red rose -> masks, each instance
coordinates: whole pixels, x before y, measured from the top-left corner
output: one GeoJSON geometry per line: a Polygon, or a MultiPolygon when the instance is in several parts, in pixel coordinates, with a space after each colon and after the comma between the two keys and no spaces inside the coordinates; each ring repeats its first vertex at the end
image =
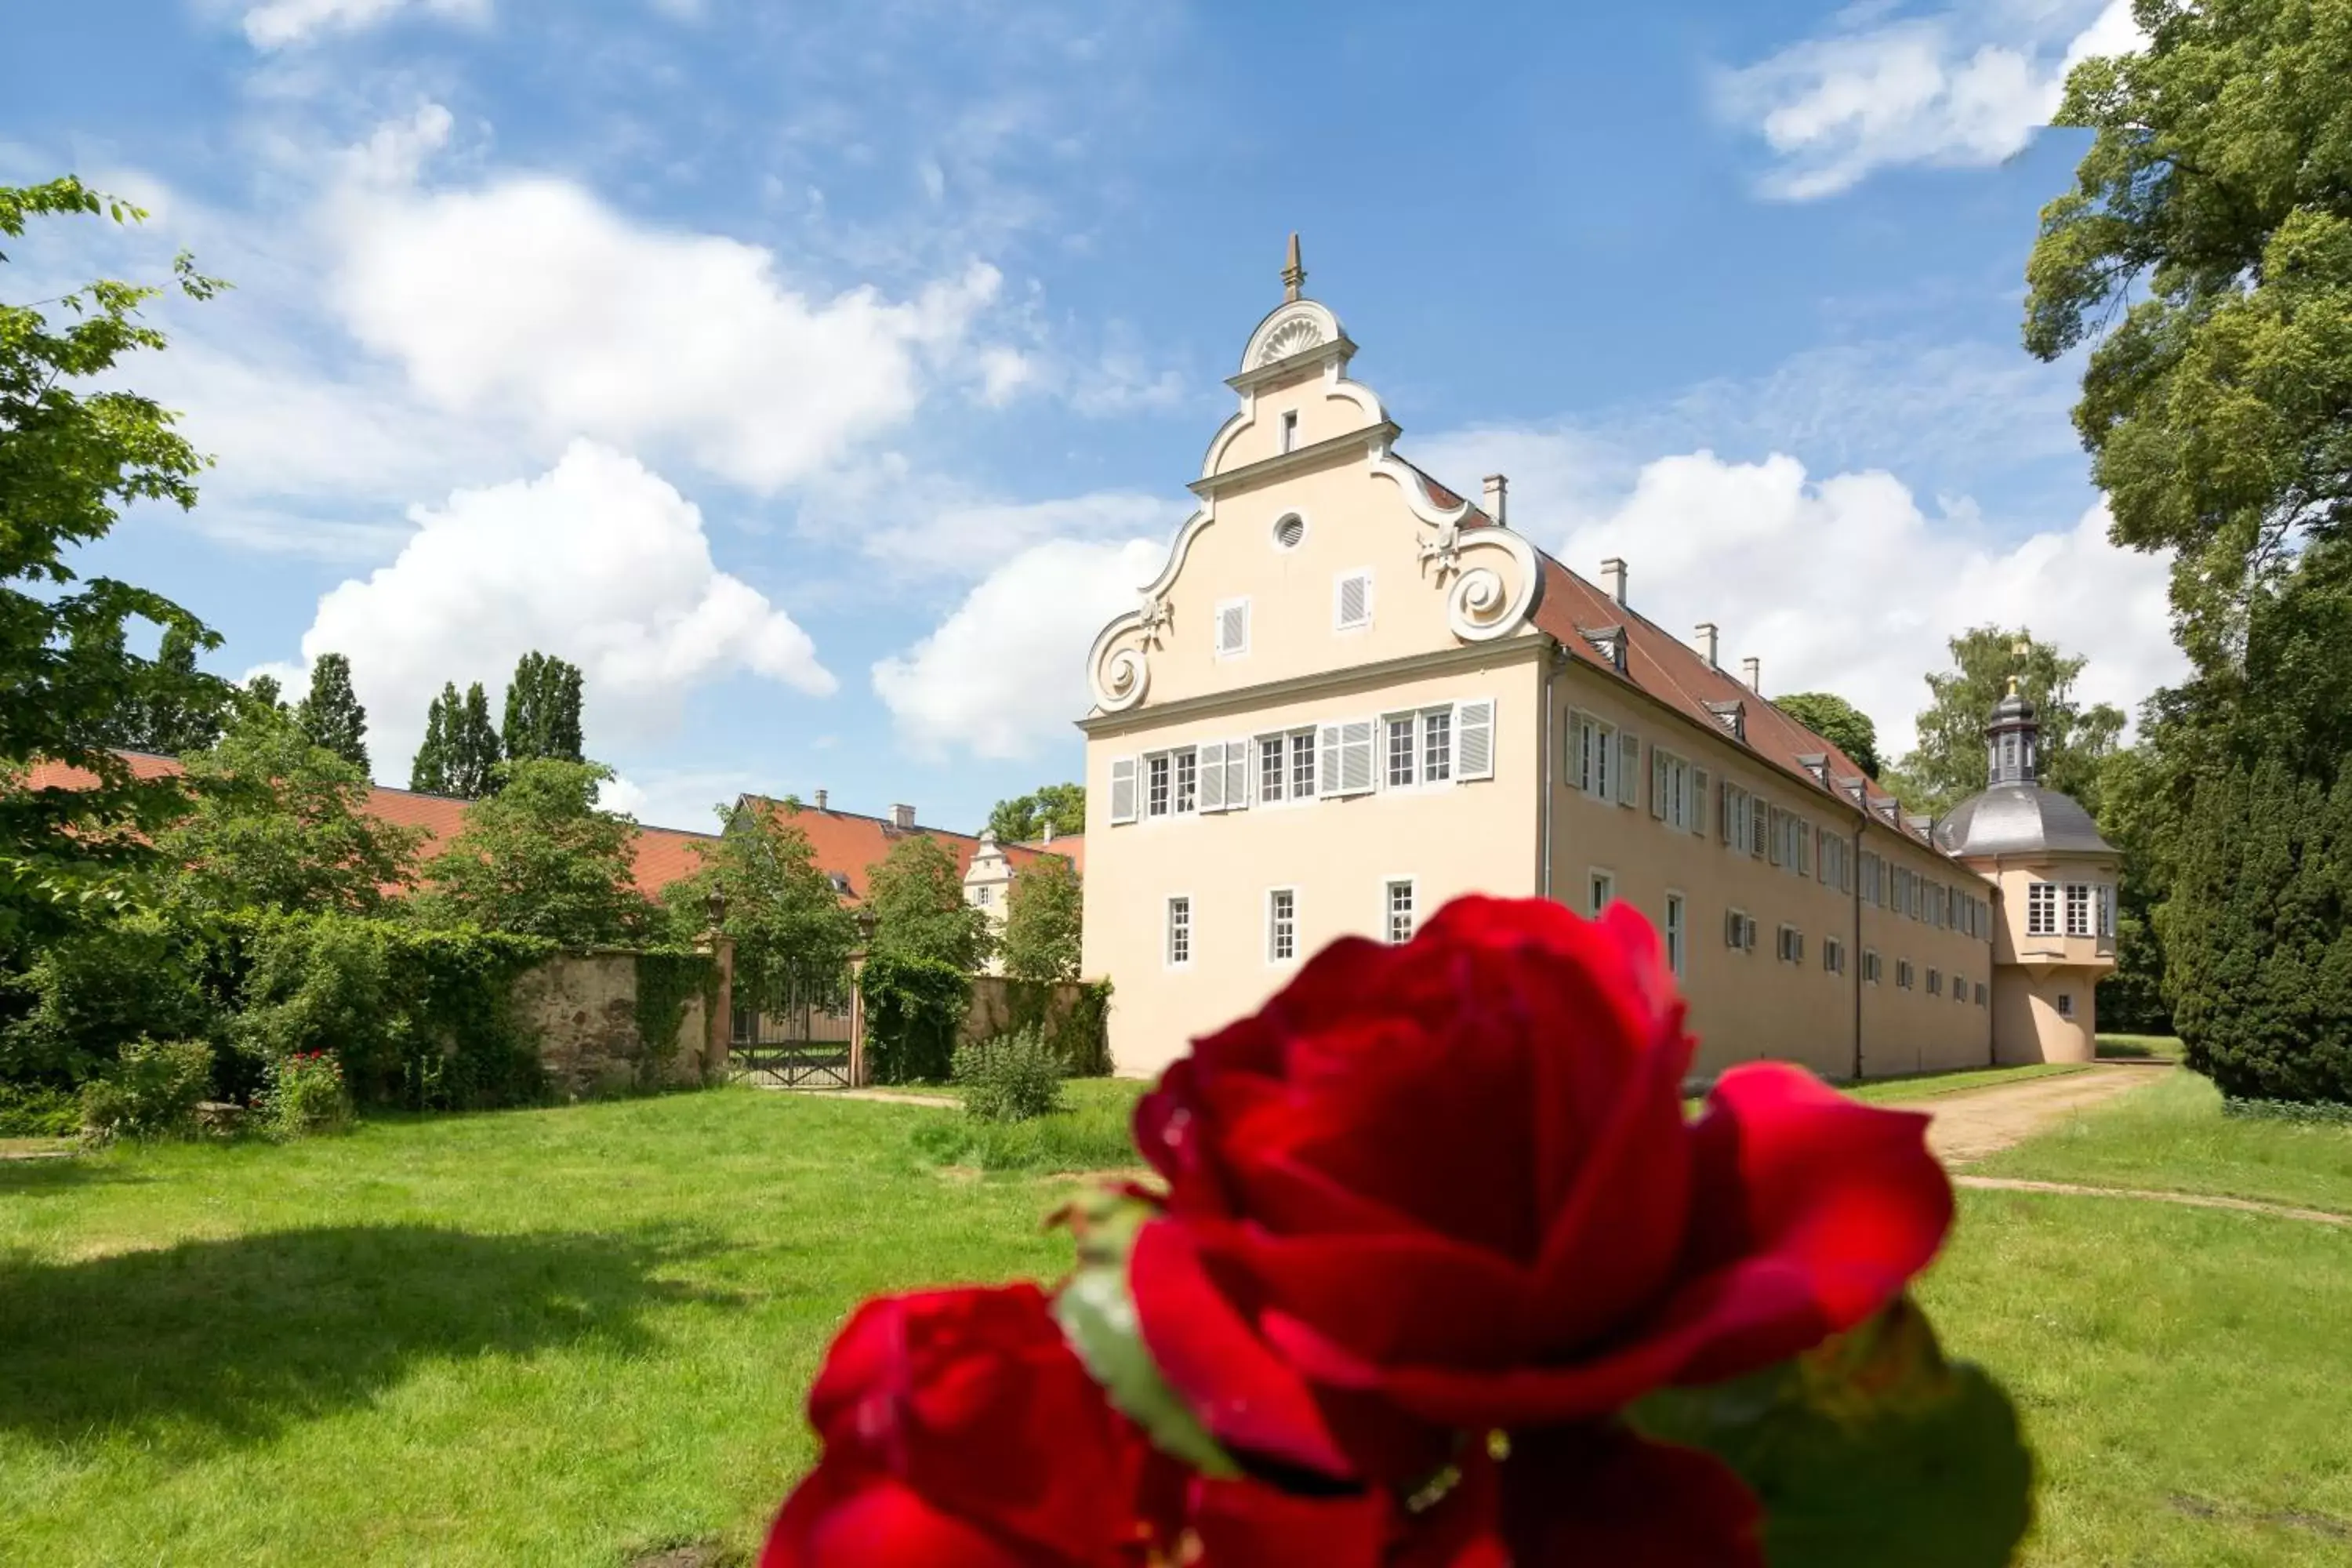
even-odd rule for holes
{"type": "Polygon", "coordinates": [[[1891,1300],[1937,1249],[1952,1214],[1948,1178],[1923,1145],[1925,1118],[1859,1106],[1793,1067],[1756,1063],[1725,1074],[1697,1122],[1686,1122],[1679,1097],[1692,1047],[1654,931],[1622,904],[1590,922],[1549,901],[1468,898],[1449,905],[1403,947],[1345,939],[1319,954],[1257,1015],[1200,1041],[1138,1108],[1138,1145],[1168,1183],[1167,1210],[1138,1237],[1129,1271],[1144,1338],[1162,1373],[1222,1442],[1264,1464],[1411,1482],[1454,1433],[1588,1423],[1666,1384],[1718,1380],[1779,1361],[1863,1320],[1891,1300]]]}
{"type": "Polygon", "coordinates": [[[1135,1507],[1146,1449],[1139,1433],[1113,1410],[1066,1343],[1041,1290],[1025,1283],[1001,1289],[949,1290],[875,1300],[859,1309],[836,1341],[809,1397],[810,1416],[824,1445],[823,1460],[789,1500],[771,1530],[761,1568],[1108,1568],[1140,1560],[1135,1507]]]}

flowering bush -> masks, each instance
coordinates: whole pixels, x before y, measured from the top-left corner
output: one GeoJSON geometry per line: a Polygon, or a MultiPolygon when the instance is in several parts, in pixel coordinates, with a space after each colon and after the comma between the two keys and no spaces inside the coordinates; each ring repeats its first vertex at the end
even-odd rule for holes
{"type": "Polygon", "coordinates": [[[809,1403],[825,1453],[776,1521],[762,1568],[908,1563],[1073,1568],[1311,1563],[1463,1568],[1564,1564],[2000,1564],[2026,1525],[2031,1470],[2006,1397],[1976,1369],[1946,1363],[1905,1287],[1938,1249],[1953,1216],[1949,1183],[1923,1143],[1924,1117],[1853,1103],[1794,1067],[1754,1063],[1726,1073],[1695,1121],[1679,1100],[1693,1046],[1653,931],[1622,905],[1588,922],[1549,902],[1465,899],[1401,948],[1349,938],[1326,950],[1258,1014],[1198,1042],[1138,1107],[1135,1139],[1160,1183],[1107,1186],[1071,1208],[1078,1267],[1051,1297],[1031,1286],[939,1291],[867,1303],[837,1340],[809,1403]]]}
{"type": "Polygon", "coordinates": [[[299,1052],[271,1059],[266,1068],[266,1085],[258,1105],[267,1129],[277,1137],[294,1138],[347,1126],[352,1116],[352,1104],[340,1063],[334,1056],[322,1050],[299,1052]]]}

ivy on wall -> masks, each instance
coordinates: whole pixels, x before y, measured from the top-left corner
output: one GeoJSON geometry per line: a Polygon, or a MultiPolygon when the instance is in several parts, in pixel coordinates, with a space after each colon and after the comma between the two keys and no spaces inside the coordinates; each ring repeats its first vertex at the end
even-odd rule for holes
{"type": "Polygon", "coordinates": [[[866,1051],[870,1075],[877,1084],[948,1079],[955,1043],[971,999],[971,982],[961,968],[934,960],[883,951],[869,957],[859,976],[865,1005],[866,1051]]]}
{"type": "Polygon", "coordinates": [[[639,1066],[639,1084],[649,1089],[661,1084],[679,1048],[678,1034],[688,1003],[698,994],[704,1000],[706,1019],[718,1004],[718,965],[711,954],[681,949],[641,951],[635,955],[635,1020],[642,1048],[639,1066]]]}
{"type": "Polygon", "coordinates": [[[1007,1011],[1006,1036],[1035,1029],[1066,1077],[1106,1077],[1113,1070],[1107,1035],[1111,987],[1108,982],[1078,983],[1009,980],[1004,983],[1007,1011]],[[1057,998],[1067,996],[1066,1003],[1057,1005],[1057,998]]]}

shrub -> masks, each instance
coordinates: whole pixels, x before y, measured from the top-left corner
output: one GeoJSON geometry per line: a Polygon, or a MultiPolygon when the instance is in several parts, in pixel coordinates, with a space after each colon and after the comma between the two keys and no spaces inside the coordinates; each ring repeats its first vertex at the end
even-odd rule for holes
{"type": "Polygon", "coordinates": [[[124,1047],[116,1061],[100,1075],[81,1086],[81,1124],[86,1134],[100,1142],[122,1137],[152,1138],[193,1131],[195,1109],[210,1089],[214,1049],[204,1041],[141,1039],[124,1047]]]}
{"type": "Polygon", "coordinates": [[[970,1002],[971,984],[963,972],[951,964],[898,952],[877,952],[860,972],[860,987],[866,1005],[867,1055],[875,1082],[896,1083],[946,1078],[950,1074],[955,1040],[970,1002]]]}
{"type": "Polygon", "coordinates": [[[69,1137],[78,1131],[81,1124],[80,1100],[74,1092],[50,1086],[0,1084],[0,1137],[69,1137]]]}
{"type": "Polygon", "coordinates": [[[1037,1030],[1032,1029],[1002,1036],[992,1041],[961,1047],[953,1053],[952,1079],[964,1089],[963,1103],[968,1117],[988,1122],[1014,1122],[1033,1120],[1062,1109],[1060,1062],[1037,1030]]]}
{"type": "Polygon", "coordinates": [[[266,1085],[258,1106],[265,1127],[276,1137],[295,1138],[345,1127],[352,1118],[352,1106],[341,1068],[334,1057],[321,1050],[271,1059],[266,1070],[266,1085]]]}
{"type": "Polygon", "coordinates": [[[157,913],[140,912],[79,932],[49,946],[13,984],[25,1011],[0,1034],[0,1079],[64,1087],[91,1077],[105,1068],[129,1043],[151,1035],[186,1038],[210,1035],[219,1025],[219,1011],[205,984],[208,957],[205,942],[188,929],[157,913]]]}

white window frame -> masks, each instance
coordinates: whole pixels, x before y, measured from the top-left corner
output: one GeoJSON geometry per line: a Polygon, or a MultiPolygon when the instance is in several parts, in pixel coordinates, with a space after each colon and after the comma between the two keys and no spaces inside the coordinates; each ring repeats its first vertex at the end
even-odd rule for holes
{"type": "Polygon", "coordinates": [[[1943,973],[1938,967],[1929,966],[1927,971],[1927,994],[1940,998],[1943,993],[1942,986],[1943,973]]]}
{"type": "Polygon", "coordinates": [[[1776,931],[1776,957],[1781,962],[1796,966],[1801,966],[1803,960],[1803,933],[1801,928],[1790,922],[1780,922],[1776,931]]]}
{"type": "Polygon", "coordinates": [[[1883,983],[1884,969],[1882,957],[1875,949],[1865,947],[1863,956],[1863,978],[1868,984],[1878,985],[1883,983]]]}
{"type": "Polygon", "coordinates": [[[1756,921],[1744,909],[1734,906],[1726,909],[1726,947],[1752,955],[1755,949],[1756,921]]]}
{"type": "Polygon", "coordinates": [[[1420,915],[1416,878],[1408,875],[1384,877],[1381,881],[1380,927],[1382,941],[1391,945],[1402,945],[1418,932],[1420,915]],[[1407,926],[1402,938],[1397,935],[1397,892],[1403,891],[1403,913],[1407,926]]]}
{"type": "Polygon", "coordinates": [[[1193,917],[1193,900],[1189,893],[1169,894],[1163,901],[1163,967],[1172,970],[1191,968],[1197,945],[1197,931],[1193,917]],[[1181,957],[1178,953],[1180,935],[1182,948],[1181,957]]]}
{"type": "Polygon", "coordinates": [[[1371,794],[1380,788],[1384,768],[1385,727],[1381,719],[1370,717],[1325,721],[1318,726],[1318,772],[1319,799],[1331,800],[1371,794]],[[1364,763],[1362,783],[1350,788],[1346,784],[1346,771],[1350,752],[1360,747],[1364,763]],[[1360,739],[1351,741],[1349,731],[1354,728],[1363,731],[1360,739]]]}
{"type": "Polygon", "coordinates": [[[1333,628],[1336,634],[1366,630],[1371,626],[1374,613],[1374,579],[1372,567],[1364,566],[1345,571],[1335,575],[1333,584],[1333,628]],[[1349,621],[1343,616],[1342,606],[1346,583],[1360,580],[1363,585],[1362,614],[1359,619],[1349,621]]]}
{"type": "Polygon", "coordinates": [[[1896,984],[1898,989],[1908,990],[1915,989],[1916,975],[1916,969],[1911,961],[1906,958],[1897,960],[1896,970],[1896,984]]]}
{"type": "Polygon", "coordinates": [[[1319,797],[1319,731],[1318,726],[1307,726],[1287,731],[1289,745],[1289,774],[1285,799],[1293,804],[1310,802],[1319,797]],[[1306,776],[1303,787],[1301,780],[1302,763],[1306,776]]]}
{"type": "Polygon", "coordinates": [[[1615,774],[1620,760],[1617,727],[1591,713],[1574,710],[1570,728],[1569,773],[1578,791],[1597,801],[1611,802],[1616,798],[1615,774]]]}
{"type": "Polygon", "coordinates": [[[1693,766],[1687,759],[1653,744],[1651,751],[1650,781],[1651,816],[1675,832],[1690,832],[1695,816],[1692,796],[1693,766]]]}
{"type": "Polygon", "coordinates": [[[2027,893],[2027,936],[2032,937],[2055,937],[2059,930],[2059,884],[2039,880],[2029,883],[2027,893]]]}
{"type": "Polygon", "coordinates": [[[1250,742],[1256,801],[1263,807],[1289,802],[1290,766],[1289,731],[1277,731],[1253,736],[1250,742]],[[1270,787],[1265,765],[1269,750],[1272,754],[1273,776],[1270,787]]]}
{"type": "Polygon", "coordinates": [[[1201,785],[1200,772],[1202,760],[1199,746],[1171,747],[1168,753],[1171,760],[1171,814],[1178,817],[1198,815],[1201,800],[1201,785]],[[1188,793],[1184,776],[1184,764],[1187,759],[1192,763],[1192,775],[1188,793]]]}
{"type": "Polygon", "coordinates": [[[2094,901],[2095,885],[2085,883],[2064,884],[2063,907],[2064,932],[2067,937],[2091,937],[2096,935],[2096,915],[2094,901]]]}
{"type": "Polygon", "coordinates": [[[1296,887],[1268,888],[1265,897],[1265,957],[1269,966],[1284,966],[1297,963],[1299,952],[1297,890],[1296,887]],[[1286,954],[1279,950],[1286,936],[1290,951],[1286,954]],[[1279,900],[1287,899],[1287,913],[1282,912],[1279,900]]]}
{"type": "Polygon", "coordinates": [[[1616,876],[1612,868],[1600,867],[1588,867],[1587,916],[1597,919],[1609,904],[1616,900],[1616,876]]]}
{"type": "Polygon", "coordinates": [[[1114,826],[1136,823],[1140,816],[1141,796],[1139,759],[1133,756],[1112,758],[1109,763],[1109,821],[1114,826]],[[1123,816],[1119,811],[1120,789],[1122,778],[1126,787],[1127,810],[1123,816]]]}
{"type": "Polygon", "coordinates": [[[1296,450],[1296,447],[1299,420],[1299,412],[1296,409],[1282,411],[1279,421],[1279,453],[1285,455],[1296,450]]]}
{"type": "Polygon", "coordinates": [[[1172,816],[1173,792],[1173,753],[1163,751],[1146,754],[1142,760],[1145,783],[1142,794],[1145,817],[1154,820],[1167,819],[1172,816]]]}
{"type": "Polygon", "coordinates": [[[1416,737],[1417,765],[1422,782],[1425,786],[1448,785],[1454,782],[1454,742],[1456,705],[1449,704],[1424,708],[1419,712],[1416,737]],[[1435,748],[1443,743],[1442,759],[1435,748]]]}
{"type": "Polygon", "coordinates": [[[2054,1003],[2057,1015],[2063,1018],[2072,1019],[2074,1016],[2074,994],[2071,991],[2063,991],[2055,994],[2054,1003]]]}
{"type": "Polygon", "coordinates": [[[1822,944],[1822,960],[1824,970],[1829,973],[1842,975],[1845,971],[1845,946],[1843,939],[1833,936],[1825,936],[1822,944]]]}
{"type": "Polygon", "coordinates": [[[1663,914],[1662,931],[1670,971],[1679,979],[1686,975],[1688,959],[1687,898],[1681,890],[1669,889],[1665,893],[1663,914]]]}
{"type": "Polygon", "coordinates": [[[1452,722],[1452,782],[1458,784],[1489,781],[1495,778],[1498,703],[1491,697],[1455,702],[1452,722]],[[1480,737],[1484,761],[1474,758],[1467,738],[1475,733],[1480,737]]]}
{"type": "Polygon", "coordinates": [[[1418,711],[1384,712],[1381,718],[1376,768],[1381,790],[1411,790],[1421,784],[1420,750],[1421,723],[1418,711]],[[1397,744],[1401,731],[1403,742],[1403,777],[1398,777],[1397,744]]]}
{"type": "Polygon", "coordinates": [[[1252,642],[1252,608],[1250,596],[1243,595],[1218,601],[1215,605],[1215,636],[1214,657],[1221,661],[1248,657],[1252,642]],[[1240,615],[1240,637],[1237,644],[1228,645],[1225,634],[1228,614],[1238,609],[1240,615]]]}
{"type": "Polygon", "coordinates": [[[1639,736],[1633,731],[1620,729],[1617,737],[1617,751],[1615,773],[1615,800],[1622,807],[1638,809],[1642,772],[1642,745],[1639,736]]]}

